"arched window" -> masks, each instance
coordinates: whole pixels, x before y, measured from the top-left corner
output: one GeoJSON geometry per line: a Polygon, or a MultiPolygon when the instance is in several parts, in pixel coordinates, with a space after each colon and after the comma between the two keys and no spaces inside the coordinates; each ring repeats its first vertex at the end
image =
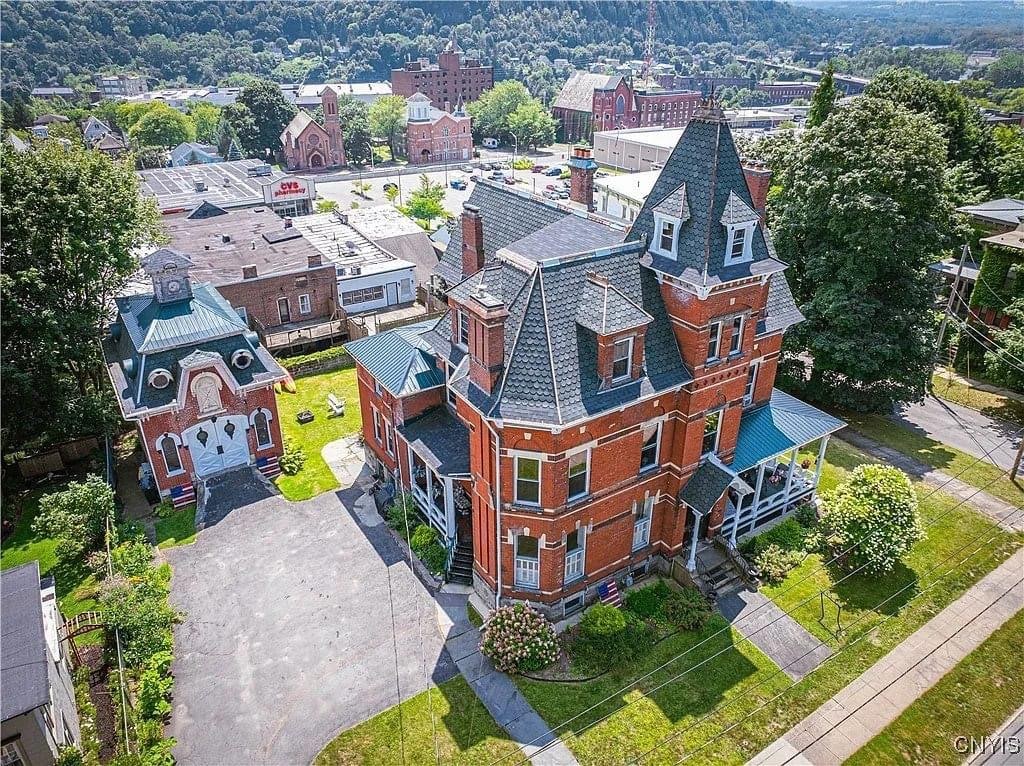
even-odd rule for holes
{"type": "Polygon", "coordinates": [[[261,409],[255,412],[253,416],[253,425],[255,429],[257,444],[258,448],[264,448],[273,445],[269,424],[269,418],[267,412],[261,409]]]}
{"type": "Polygon", "coordinates": [[[157,448],[162,454],[165,465],[167,475],[169,476],[181,473],[183,469],[178,448],[181,440],[174,434],[166,433],[157,442],[157,448]]]}
{"type": "Polygon", "coordinates": [[[615,105],[615,114],[618,116],[622,116],[625,111],[625,100],[623,95],[619,94],[616,98],[615,105]]]}
{"type": "Polygon", "coordinates": [[[210,373],[203,373],[195,378],[191,386],[193,394],[196,398],[201,414],[217,412],[223,408],[220,395],[221,381],[219,377],[210,373]]]}

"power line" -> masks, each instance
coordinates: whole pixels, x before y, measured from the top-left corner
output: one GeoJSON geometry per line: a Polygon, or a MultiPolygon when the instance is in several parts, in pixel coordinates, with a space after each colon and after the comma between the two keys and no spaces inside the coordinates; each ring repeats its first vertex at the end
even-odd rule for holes
{"type": "MultiPolygon", "coordinates": [[[[716,637],[731,629],[731,625],[727,625],[681,653],[670,659],[658,667],[637,678],[621,689],[552,728],[552,731],[559,729],[637,685],[643,681],[716,637]]],[[[957,476],[951,477],[920,497],[919,501],[930,497],[1002,446],[1020,434],[1024,429],[1020,429],[1014,434],[993,447],[964,468],[957,476]]],[[[866,535],[844,551],[818,566],[799,580],[791,584],[776,596],[780,596],[796,587],[824,568],[832,564],[868,539],[866,535]]],[[[985,485],[952,505],[933,519],[925,528],[932,526],[954,510],[999,480],[1006,471],[1002,472],[985,485]]],[[[648,694],[676,680],[692,670],[703,665],[736,645],[735,644],[709,657],[663,683],[647,691],[648,694]]],[[[755,635],[816,596],[810,596],[794,606],[790,611],[766,624],[749,635],[755,635]]],[[[577,734],[603,721],[622,708],[621,707],[582,727],[577,734]]],[[[835,584],[851,577],[866,566],[865,564],[846,575],[835,584]]],[[[747,620],[766,606],[767,602],[747,615],[747,620]]],[[[535,755],[553,746],[556,739],[539,749],[535,755]]],[[[504,760],[507,755],[490,762],[490,766],[504,760]]],[[[625,703],[624,708],[639,700],[625,703]]],[[[536,743],[540,738],[535,738],[530,744],[536,743]]],[[[743,641],[749,641],[749,637],[745,637],[743,641]]]]}
{"type": "Polygon", "coordinates": [[[970,325],[956,318],[955,325],[960,329],[970,338],[976,341],[984,350],[992,353],[998,357],[1002,358],[1005,363],[1018,370],[1024,373],[1024,361],[1017,357],[1005,347],[999,345],[996,341],[970,325]]]}
{"type": "MultiPolygon", "coordinates": [[[[698,748],[683,755],[679,760],[675,761],[673,766],[676,766],[691,757],[722,737],[753,716],[779,699],[799,683],[794,682],[779,693],[704,743],[698,748]]],[[[950,574],[958,567],[969,560],[976,553],[1001,534],[999,532],[987,539],[970,554],[955,564],[933,583],[908,599],[908,603],[922,596],[937,585],[944,576],[950,574]]],[[[872,635],[875,630],[870,630],[861,635],[820,663],[813,673],[827,663],[838,657],[844,652],[864,639],[872,635]]],[[[872,611],[876,610],[893,598],[918,583],[921,578],[917,577],[905,586],[877,604],[872,611]]],[[[970,546],[969,544],[960,548],[929,571],[932,572],[955,555],[970,546]]],[[[883,618],[874,628],[880,627],[897,615],[893,614],[883,618]]]]}

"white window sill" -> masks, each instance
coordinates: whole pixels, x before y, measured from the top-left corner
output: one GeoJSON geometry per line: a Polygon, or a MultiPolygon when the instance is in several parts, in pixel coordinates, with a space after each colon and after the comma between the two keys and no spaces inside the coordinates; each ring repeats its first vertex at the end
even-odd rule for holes
{"type": "Polygon", "coordinates": [[[173,472],[169,472],[165,475],[169,478],[180,476],[185,474],[184,469],[180,469],[173,472]]]}

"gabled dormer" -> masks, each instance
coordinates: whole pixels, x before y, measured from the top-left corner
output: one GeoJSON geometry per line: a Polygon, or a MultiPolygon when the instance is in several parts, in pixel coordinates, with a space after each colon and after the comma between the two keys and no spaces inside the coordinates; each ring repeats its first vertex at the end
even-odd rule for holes
{"type": "Polygon", "coordinates": [[[644,374],[644,349],[647,326],[653,321],[653,317],[619,291],[607,278],[595,273],[587,275],[576,318],[577,325],[595,336],[597,347],[597,374],[604,389],[637,380],[644,374]]]}
{"type": "Polygon", "coordinates": [[[690,220],[690,212],[685,182],[672,192],[654,208],[654,234],[649,246],[649,250],[664,257],[677,261],[680,239],[680,232],[684,224],[690,220]]]}
{"type": "Polygon", "coordinates": [[[756,227],[760,219],[759,215],[734,192],[730,192],[726,205],[721,218],[721,223],[726,229],[726,247],[724,255],[724,265],[728,266],[751,261],[753,257],[753,240],[756,227]]]}

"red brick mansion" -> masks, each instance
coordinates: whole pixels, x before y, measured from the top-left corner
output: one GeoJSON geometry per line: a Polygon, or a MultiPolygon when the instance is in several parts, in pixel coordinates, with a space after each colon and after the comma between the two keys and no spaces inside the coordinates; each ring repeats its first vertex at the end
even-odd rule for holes
{"type": "Polygon", "coordinates": [[[407,100],[407,115],[406,137],[408,158],[411,164],[426,164],[444,161],[467,161],[472,158],[473,142],[471,131],[471,119],[465,112],[461,104],[451,113],[433,107],[425,95],[417,93],[407,100]]]}
{"type": "MultiPolygon", "coordinates": [[[[802,319],[759,213],[722,111],[714,106],[702,109],[689,124],[634,223],[626,230],[572,207],[484,181],[477,184],[436,270],[447,289],[449,311],[442,319],[375,335],[347,344],[356,361],[368,457],[380,477],[411,493],[419,509],[451,544],[449,578],[469,581],[487,599],[528,600],[557,618],[595,598],[599,584],[677,565],[695,569],[701,549],[717,536],[726,546],[814,496],[825,442],[843,423],[774,388],[780,346],[785,330],[802,319]],[[818,462],[803,468],[796,453],[818,441],[818,462]]],[[[573,159],[574,182],[586,181],[595,169],[583,152],[573,159]]]]}
{"type": "Polygon", "coordinates": [[[283,444],[273,385],[287,376],[234,309],[209,283],[193,283],[189,273],[193,262],[175,250],[161,249],[143,258],[142,267],[153,283],[153,292],[116,299],[118,315],[102,345],[106,364],[123,418],[137,424],[140,439],[161,495],[181,505],[195,498],[195,482],[230,468],[252,464],[268,476],[276,475],[283,444]]]}

